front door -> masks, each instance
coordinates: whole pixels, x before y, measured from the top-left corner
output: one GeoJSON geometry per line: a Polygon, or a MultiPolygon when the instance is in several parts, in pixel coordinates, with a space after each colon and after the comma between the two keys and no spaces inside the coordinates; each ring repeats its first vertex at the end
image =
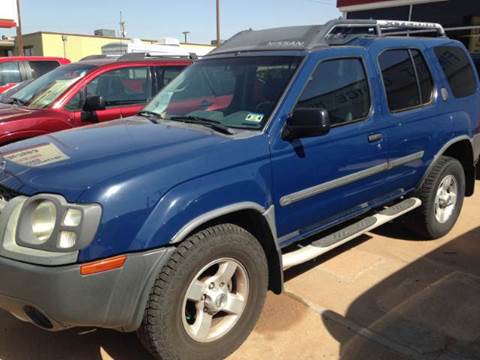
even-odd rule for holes
{"type": "Polygon", "coordinates": [[[76,125],[84,125],[97,122],[102,122],[134,115],[140,111],[148,100],[152,97],[152,88],[151,71],[150,67],[126,67],[113,70],[101,74],[88,83],[65,107],[66,110],[75,112],[74,116],[76,125]],[[104,110],[95,111],[93,114],[82,112],[84,99],[90,96],[99,96],[103,97],[106,107],[104,110]]]}
{"type": "Polygon", "coordinates": [[[382,118],[376,114],[373,106],[378,90],[374,85],[375,81],[367,53],[360,49],[351,50],[336,49],[323,51],[311,56],[302,71],[311,74],[306,87],[301,92],[295,107],[300,108],[320,108],[328,111],[332,127],[329,133],[316,137],[298,139],[291,142],[282,140],[280,135],[272,135],[272,158],[275,205],[278,235],[283,244],[315,232],[324,227],[347,218],[353,213],[361,211],[368,206],[367,202],[387,196],[389,192],[384,185],[384,173],[388,168],[382,118]]]}

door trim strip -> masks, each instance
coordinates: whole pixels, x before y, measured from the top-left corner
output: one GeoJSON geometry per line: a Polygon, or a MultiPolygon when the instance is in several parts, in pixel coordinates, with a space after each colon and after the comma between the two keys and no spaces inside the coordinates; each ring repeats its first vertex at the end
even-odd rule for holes
{"type": "Polygon", "coordinates": [[[284,207],[320,194],[334,189],[339,187],[344,186],[363,179],[400,166],[422,159],[424,155],[424,151],[420,151],[415,153],[383,163],[361,171],[336,179],[329,181],[301,190],[297,192],[282,196],[280,199],[280,205],[284,207]]]}

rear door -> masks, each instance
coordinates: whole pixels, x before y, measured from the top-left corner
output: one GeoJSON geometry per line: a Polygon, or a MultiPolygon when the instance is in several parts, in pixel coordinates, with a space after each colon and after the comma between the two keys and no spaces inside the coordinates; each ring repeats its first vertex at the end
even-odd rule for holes
{"type": "Polygon", "coordinates": [[[441,95],[443,85],[438,79],[434,80],[431,54],[426,53],[425,49],[420,45],[416,47],[400,47],[380,51],[375,56],[379,68],[383,93],[382,110],[388,129],[386,130],[390,168],[387,179],[390,188],[408,191],[415,188],[423,175],[426,167],[439,149],[438,144],[445,144],[448,140],[451,121],[446,111],[441,95]]]}

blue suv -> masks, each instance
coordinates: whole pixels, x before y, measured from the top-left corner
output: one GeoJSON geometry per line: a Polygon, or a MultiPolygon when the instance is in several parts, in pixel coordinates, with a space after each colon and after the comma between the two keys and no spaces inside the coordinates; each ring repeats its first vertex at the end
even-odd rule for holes
{"type": "Polygon", "coordinates": [[[312,259],[403,214],[420,239],[435,239],[448,233],[459,217],[464,197],[473,195],[480,144],[480,96],[478,78],[471,59],[461,43],[448,39],[440,25],[421,23],[336,20],[321,26],[306,26],[242,32],[180,74],[137,116],[31,139],[1,148],[0,205],[0,306],[19,318],[51,331],[83,325],[137,332],[144,345],[157,359],[218,359],[228,356],[247,338],[261,311],[267,290],[282,293],[284,270],[312,259]],[[435,37],[418,37],[426,32],[435,37]]]}

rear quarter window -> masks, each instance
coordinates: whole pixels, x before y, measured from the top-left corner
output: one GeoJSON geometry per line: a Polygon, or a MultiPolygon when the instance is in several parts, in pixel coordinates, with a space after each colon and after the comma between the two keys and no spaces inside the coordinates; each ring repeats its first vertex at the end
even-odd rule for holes
{"type": "Polygon", "coordinates": [[[36,78],[42,76],[42,75],[51,71],[58,67],[60,65],[58,62],[54,61],[29,61],[29,64],[32,70],[32,78],[36,78]]]}
{"type": "Polygon", "coordinates": [[[475,75],[467,54],[461,47],[450,46],[435,47],[435,53],[438,59],[448,81],[451,89],[455,97],[460,98],[470,96],[476,91],[477,83],[475,75]]]}

